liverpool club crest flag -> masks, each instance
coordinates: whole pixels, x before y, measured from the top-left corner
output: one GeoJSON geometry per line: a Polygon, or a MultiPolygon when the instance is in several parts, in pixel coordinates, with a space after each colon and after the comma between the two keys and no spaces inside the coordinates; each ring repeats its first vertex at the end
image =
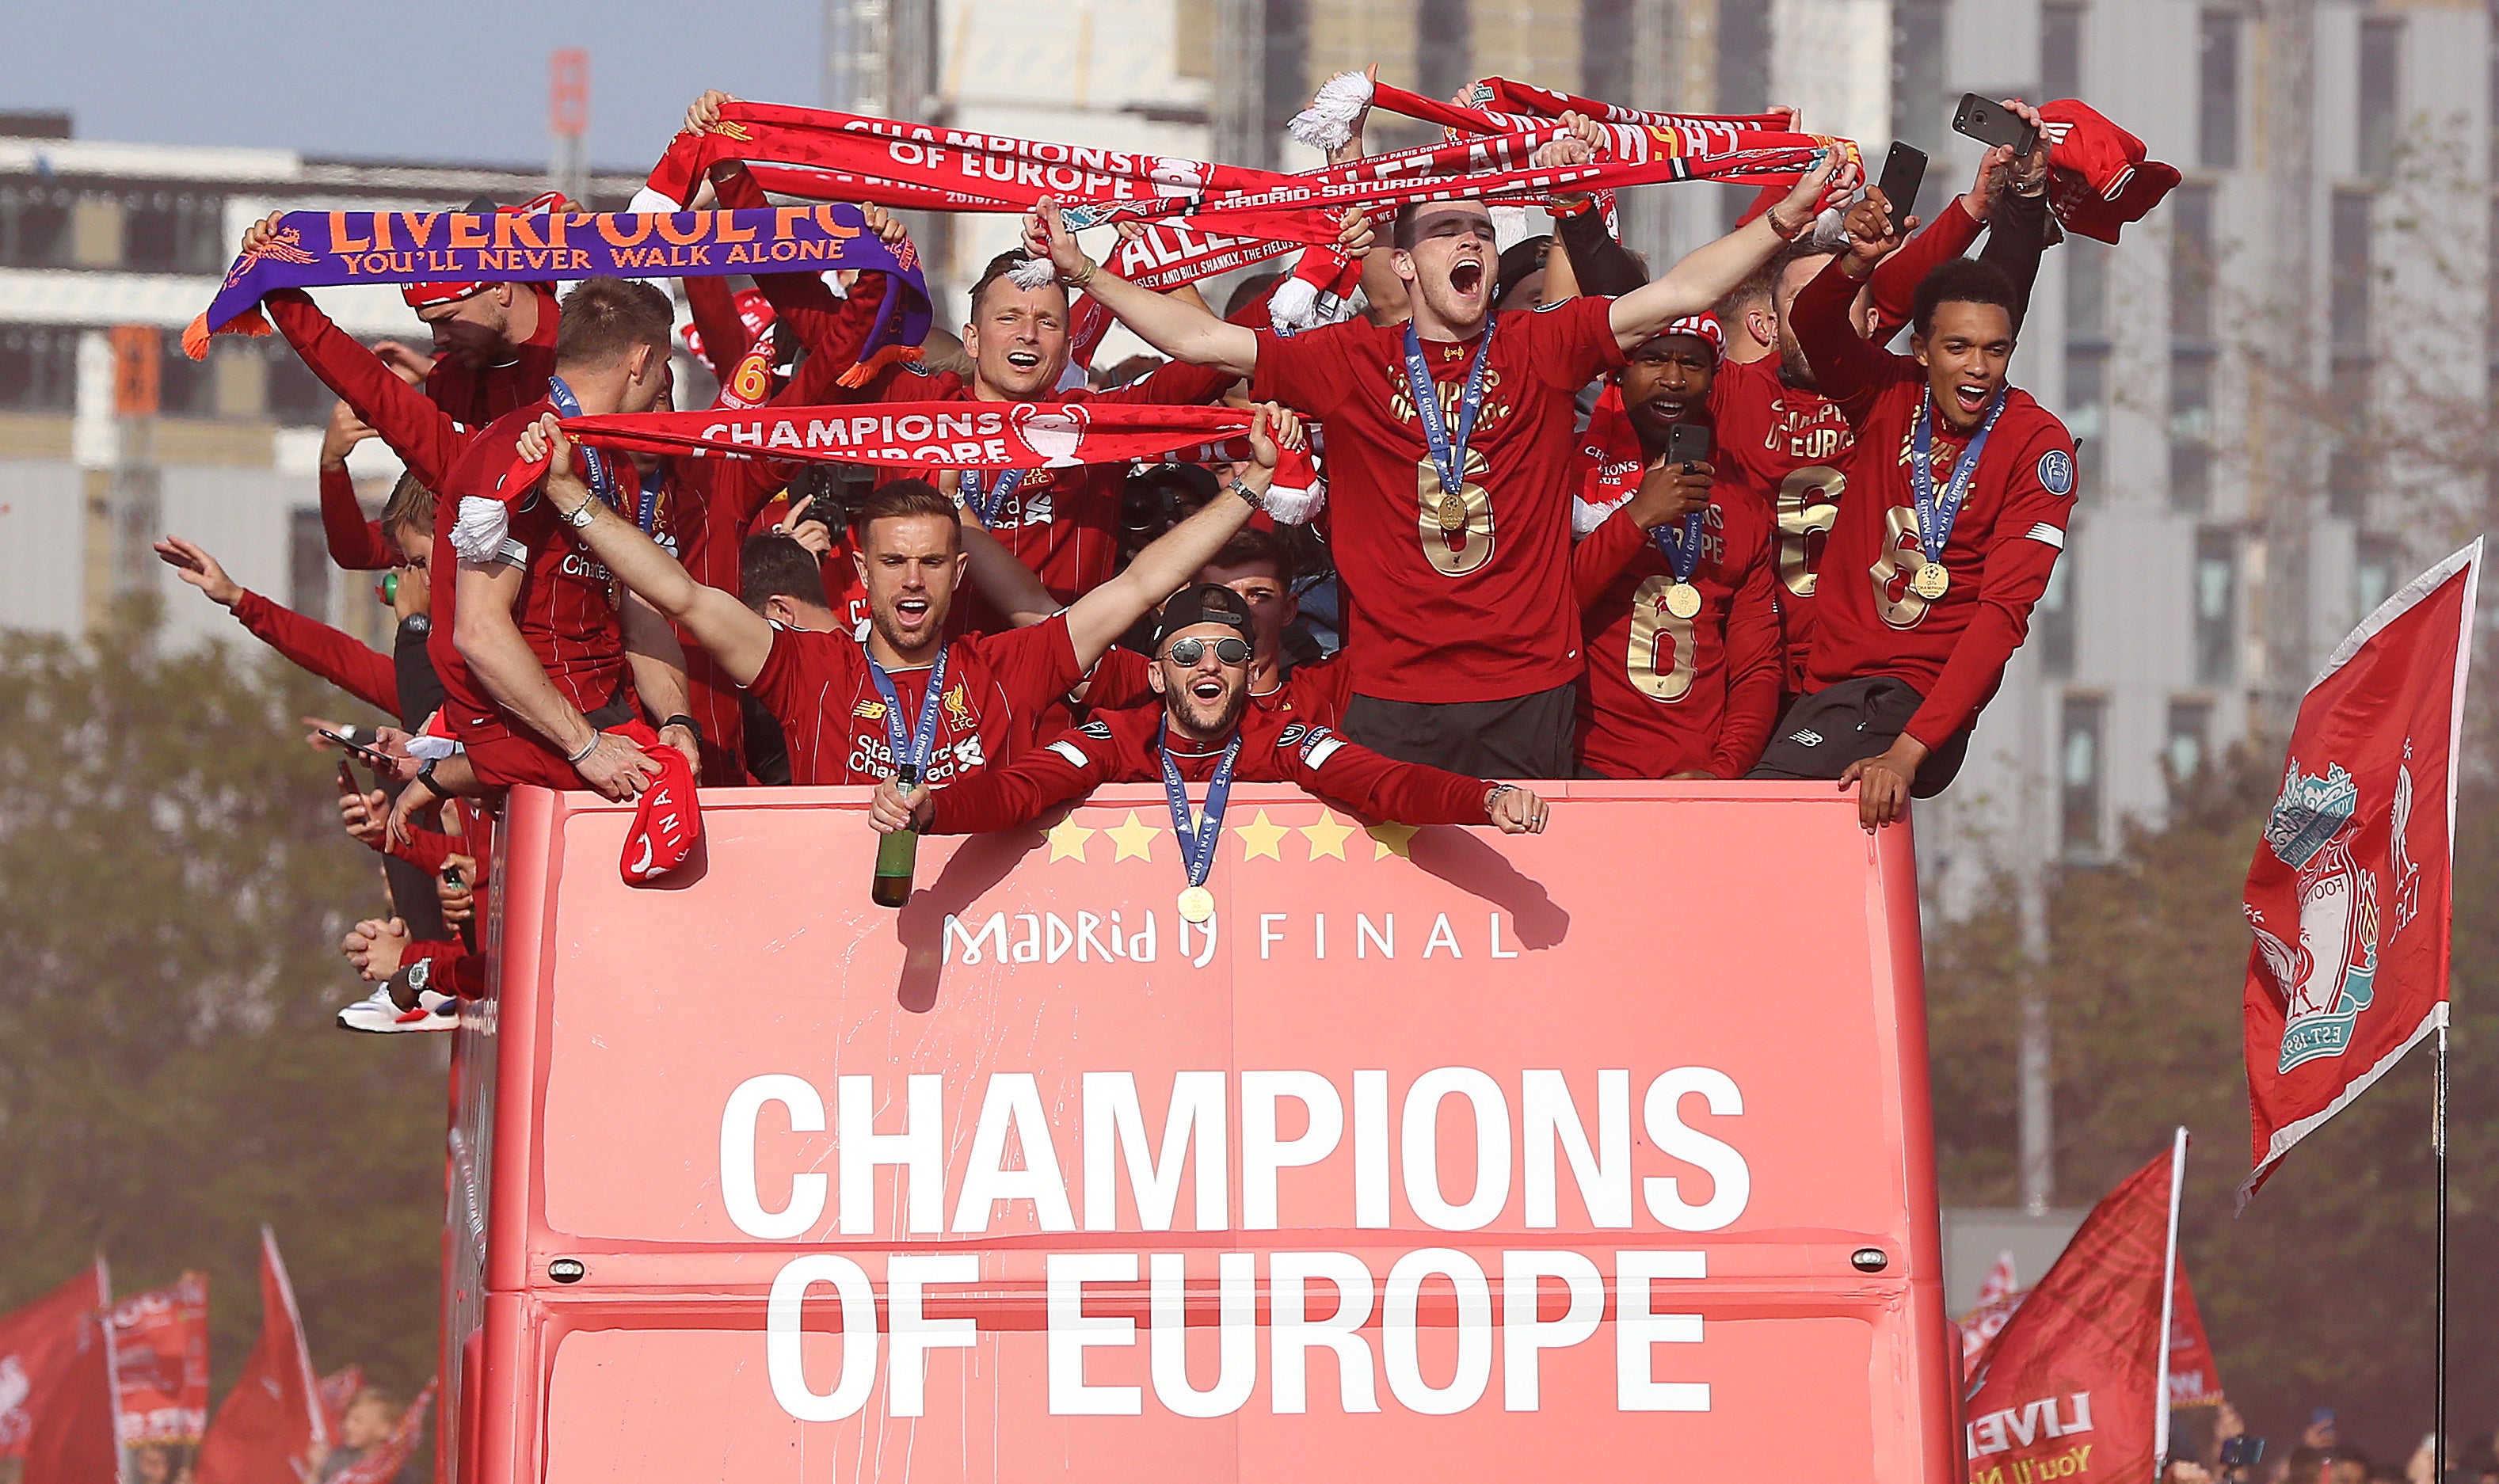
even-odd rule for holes
{"type": "Polygon", "coordinates": [[[2245,910],[2254,937],[2244,989],[2245,1048],[2253,1120],[2253,1169],[2238,1197],[2242,1207],[2291,1146],[2363,1091],[2419,1040],[2447,1022],[2450,922],[2450,870],[2458,756],[2481,548],[2479,539],[2393,595],[2340,645],[2301,700],[2279,793],[2246,883],[2245,910]]]}

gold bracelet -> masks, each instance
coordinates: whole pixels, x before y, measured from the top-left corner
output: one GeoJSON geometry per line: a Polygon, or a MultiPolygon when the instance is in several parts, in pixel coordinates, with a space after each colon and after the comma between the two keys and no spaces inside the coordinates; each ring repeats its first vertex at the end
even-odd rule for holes
{"type": "Polygon", "coordinates": [[[1764,210],[1763,216],[1774,236],[1784,242],[1792,242],[1809,227],[1813,218],[1809,216],[1793,228],[1783,226],[1776,214],[1778,207],[1774,206],[1764,210]]]}
{"type": "Polygon", "coordinates": [[[1066,279],[1065,283],[1067,287],[1081,290],[1090,283],[1098,270],[1099,264],[1087,258],[1085,267],[1080,274],[1066,279]]]}

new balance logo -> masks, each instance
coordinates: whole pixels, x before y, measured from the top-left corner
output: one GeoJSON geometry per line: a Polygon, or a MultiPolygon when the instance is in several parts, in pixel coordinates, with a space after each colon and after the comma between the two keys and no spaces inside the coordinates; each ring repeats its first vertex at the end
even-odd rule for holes
{"type": "Polygon", "coordinates": [[[1819,732],[1806,728],[1792,734],[1789,739],[1803,747],[1810,748],[1820,745],[1825,739],[1819,732]]]}

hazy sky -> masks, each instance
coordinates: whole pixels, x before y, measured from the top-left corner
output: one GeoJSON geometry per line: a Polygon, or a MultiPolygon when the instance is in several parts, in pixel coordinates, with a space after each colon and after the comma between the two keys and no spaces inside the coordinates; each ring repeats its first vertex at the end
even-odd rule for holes
{"type": "Polygon", "coordinates": [[[593,164],[642,170],[657,157],[693,96],[709,85],[750,98],[813,106],[821,101],[822,0],[680,0],[668,5],[647,0],[429,0],[386,7],[356,0],[252,0],[219,6],[189,0],[124,0],[105,16],[79,5],[13,5],[0,53],[0,109],[70,108],[80,139],[173,144],[280,146],[316,154],[528,163],[546,160],[548,53],[564,46],[588,48],[592,88],[588,149],[593,164]]]}

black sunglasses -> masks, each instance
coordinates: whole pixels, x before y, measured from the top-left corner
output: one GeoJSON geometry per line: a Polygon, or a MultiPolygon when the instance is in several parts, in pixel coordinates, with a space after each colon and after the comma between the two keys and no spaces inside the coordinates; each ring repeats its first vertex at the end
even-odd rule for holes
{"type": "Polygon", "coordinates": [[[1237,637],[1226,637],[1214,641],[1186,638],[1174,641],[1165,655],[1165,659],[1184,667],[1192,667],[1199,663],[1210,643],[1218,661],[1226,665],[1245,665],[1250,658],[1251,650],[1249,642],[1237,637]]]}

